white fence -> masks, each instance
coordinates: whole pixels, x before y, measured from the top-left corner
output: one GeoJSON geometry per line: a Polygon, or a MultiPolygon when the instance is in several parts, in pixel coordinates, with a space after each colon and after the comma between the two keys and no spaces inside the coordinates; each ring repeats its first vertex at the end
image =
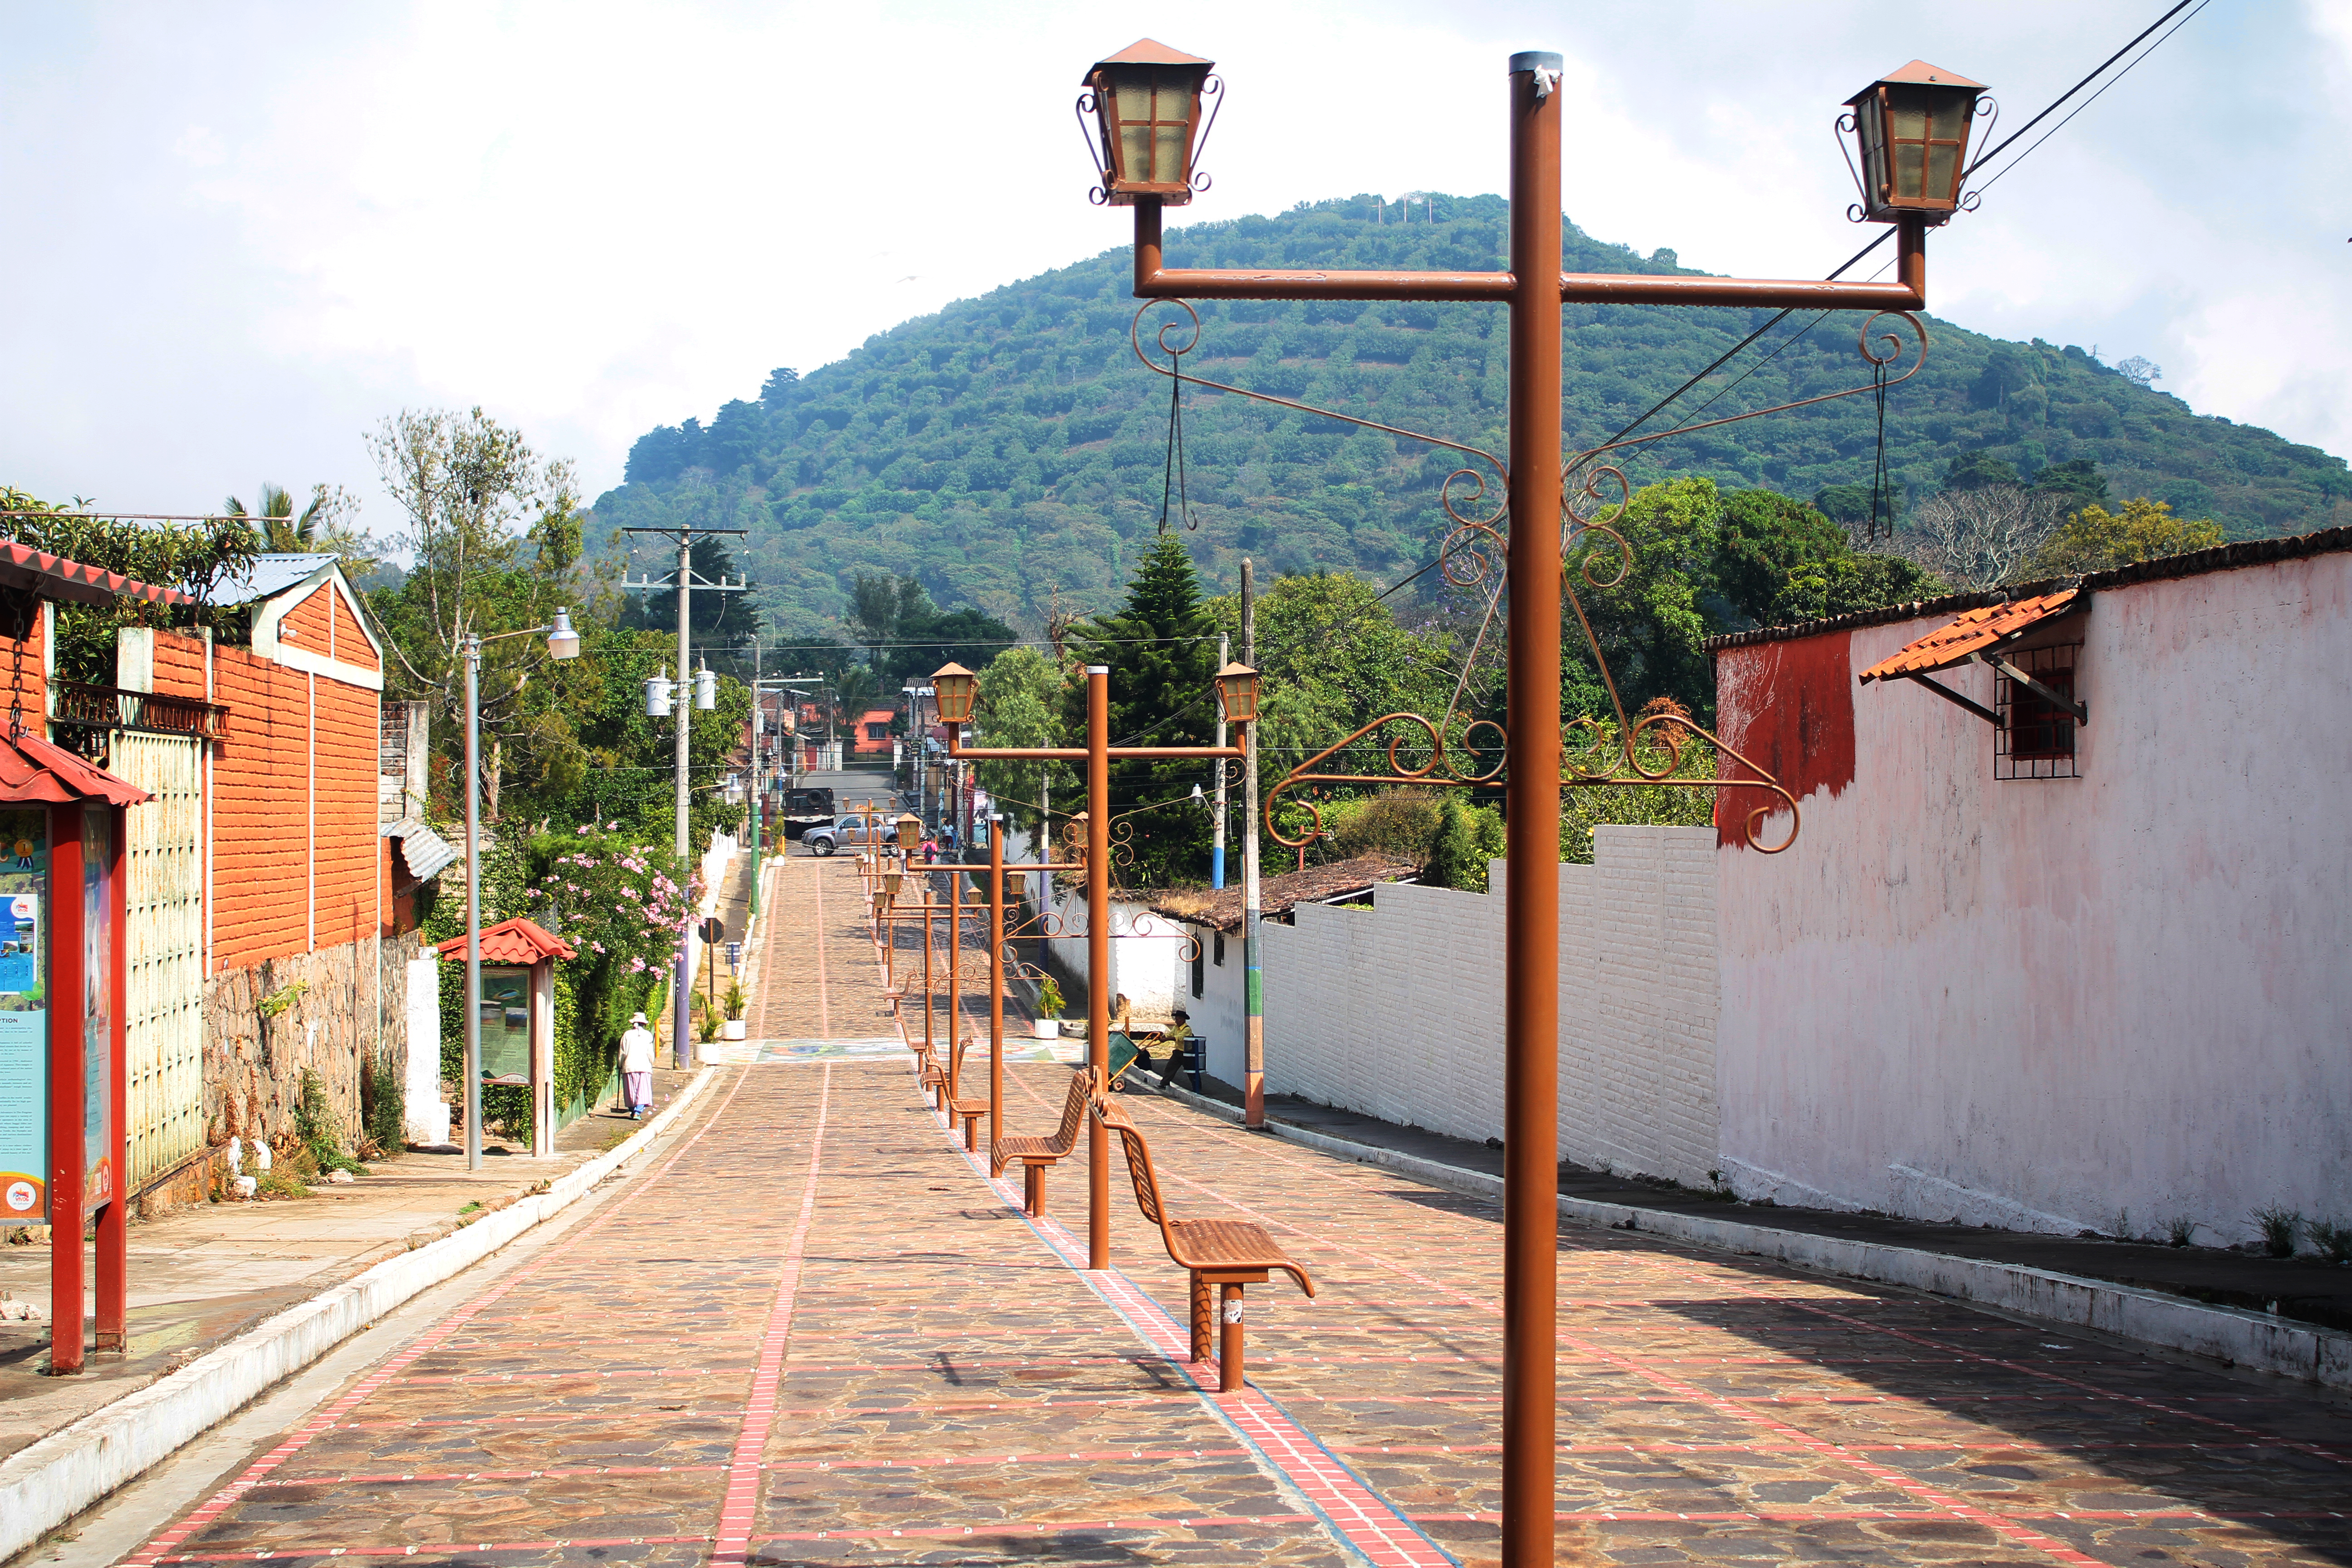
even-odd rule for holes
{"type": "MultiPolygon", "coordinates": [[[[1716,832],[1711,828],[1601,827],[1593,866],[1559,866],[1559,1149],[1563,1159],[1704,1184],[1717,1163],[1716,884],[1716,832]]],[[[1265,927],[1266,1073],[1269,1089],[1469,1140],[1503,1133],[1503,866],[1496,862],[1487,895],[1402,884],[1378,887],[1372,910],[1301,905],[1293,926],[1265,927]]]]}

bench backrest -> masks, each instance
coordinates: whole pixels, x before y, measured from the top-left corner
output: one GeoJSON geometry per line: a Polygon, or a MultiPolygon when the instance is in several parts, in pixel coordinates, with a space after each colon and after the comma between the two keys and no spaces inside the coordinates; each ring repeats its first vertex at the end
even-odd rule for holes
{"type": "Polygon", "coordinates": [[[1165,1237],[1170,1218],[1162,1204],[1146,1139],[1123,1109],[1107,1099],[1092,1102],[1094,1114],[1119,1141],[1141,1214],[1146,1220],[1160,1227],[1165,1237]]]}
{"type": "Polygon", "coordinates": [[[1072,1073],[1061,1122],[1048,1142],[1048,1149],[1058,1156],[1066,1155],[1075,1146],[1085,1119],[1090,1096],[1089,1071],[1083,1067],[1072,1073]]]}

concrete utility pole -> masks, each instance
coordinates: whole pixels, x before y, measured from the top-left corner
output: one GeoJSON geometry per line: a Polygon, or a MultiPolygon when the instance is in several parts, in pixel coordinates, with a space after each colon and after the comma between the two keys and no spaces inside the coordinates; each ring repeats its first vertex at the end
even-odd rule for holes
{"type": "MultiPolygon", "coordinates": [[[[691,563],[692,543],[698,535],[744,535],[746,529],[684,527],[671,528],[646,527],[623,529],[628,534],[656,534],[676,539],[677,551],[675,582],[677,597],[677,701],[675,711],[674,782],[675,850],[684,877],[691,873],[689,753],[691,714],[698,703],[688,690],[694,684],[689,664],[691,592],[698,585],[706,592],[741,593],[748,586],[744,581],[695,584],[691,563]]],[[[691,1065],[690,1025],[691,973],[689,953],[693,943],[681,935],[672,982],[673,1067],[682,1069],[691,1065]]],[[[622,587],[646,591],[672,585],[649,576],[634,581],[624,578],[622,587]]]]}
{"type": "MultiPolygon", "coordinates": [[[[1212,871],[1212,889],[1222,889],[1225,885],[1225,875],[1228,796],[1225,766],[1221,761],[1216,764],[1212,871]]],[[[1218,666],[1221,669],[1231,661],[1230,638],[1221,633],[1218,666]]],[[[1216,728],[1215,744],[1221,749],[1228,743],[1227,724],[1221,713],[1216,728]]]]}
{"type": "MultiPolygon", "coordinates": [[[[1255,1130],[1265,1125],[1263,990],[1260,938],[1259,788],[1255,722],[1243,726],[1244,810],[1243,865],[1245,1045],[1245,1126],[1255,1130]]],[[[1242,637],[1241,663],[1257,668],[1254,633],[1254,563],[1246,557],[1241,563],[1240,604],[1242,637]]]]}

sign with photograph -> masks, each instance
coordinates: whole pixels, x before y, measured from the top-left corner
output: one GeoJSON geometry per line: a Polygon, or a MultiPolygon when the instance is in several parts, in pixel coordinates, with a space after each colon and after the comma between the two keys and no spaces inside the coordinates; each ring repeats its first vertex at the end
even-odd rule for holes
{"type": "Polygon", "coordinates": [[[485,1083],[528,1084],[531,1068],[530,1004],[532,970],[528,966],[484,964],[481,970],[481,994],[479,1018],[479,1064],[485,1083]]]}
{"type": "Polygon", "coordinates": [[[18,1225],[42,1223],[47,1216],[48,1110],[46,933],[48,889],[47,812],[39,808],[0,810],[0,907],[8,917],[0,934],[0,1223],[18,1225]]]}

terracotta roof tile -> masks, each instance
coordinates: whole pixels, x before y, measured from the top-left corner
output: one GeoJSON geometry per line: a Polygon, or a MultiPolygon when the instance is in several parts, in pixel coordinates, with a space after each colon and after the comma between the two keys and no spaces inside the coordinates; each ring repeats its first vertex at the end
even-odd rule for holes
{"type": "MultiPolygon", "coordinates": [[[[571,959],[577,955],[574,947],[524,917],[516,917],[482,930],[481,936],[481,958],[488,963],[530,964],[547,958],[571,959]]],[[[443,958],[462,962],[466,958],[467,938],[463,934],[438,944],[436,950],[443,958]]]]}
{"type": "MultiPolygon", "coordinates": [[[[1271,919],[1288,914],[1297,904],[1321,902],[1383,882],[1411,878],[1419,870],[1412,862],[1375,853],[1261,879],[1261,914],[1271,919]]],[[[1145,900],[1147,907],[1164,917],[1229,932],[1240,930],[1244,921],[1243,892],[1238,881],[1219,891],[1197,889],[1159,890],[1145,900]]]]}
{"type": "Polygon", "coordinates": [[[1860,682],[1930,673],[1965,662],[1972,654],[2013,638],[2042,621],[2087,606],[2088,599],[2078,588],[1968,610],[1949,624],[1909,644],[1860,674],[1860,682]]]}
{"type": "Polygon", "coordinates": [[[96,799],[124,806],[141,804],[152,798],[145,792],[95,766],[85,759],[27,731],[11,738],[0,737],[0,801],[14,803],[37,802],[60,804],[96,799]]]}

